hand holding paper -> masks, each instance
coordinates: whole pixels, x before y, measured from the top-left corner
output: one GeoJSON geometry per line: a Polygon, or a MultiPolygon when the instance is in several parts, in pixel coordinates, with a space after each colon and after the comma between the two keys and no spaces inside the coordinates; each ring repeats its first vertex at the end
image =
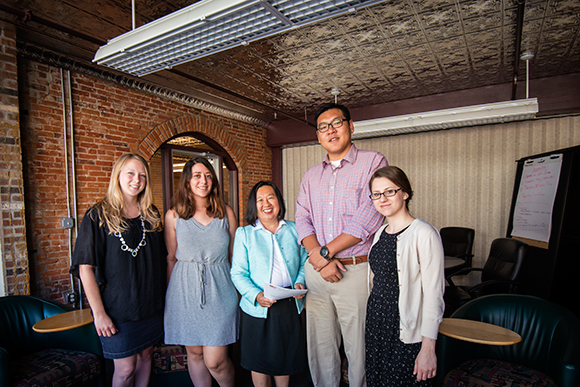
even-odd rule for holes
{"type": "Polygon", "coordinates": [[[274,300],[278,300],[306,294],[308,290],[306,289],[301,290],[299,289],[289,289],[273,285],[267,282],[264,282],[264,296],[269,299],[274,300]]]}

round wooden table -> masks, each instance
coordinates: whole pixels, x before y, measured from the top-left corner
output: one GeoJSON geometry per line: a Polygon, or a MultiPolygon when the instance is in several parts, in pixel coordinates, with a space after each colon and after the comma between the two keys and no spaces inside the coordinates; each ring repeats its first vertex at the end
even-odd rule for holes
{"type": "Polygon", "coordinates": [[[491,324],[477,321],[463,319],[449,318],[444,318],[438,330],[441,334],[461,340],[477,343],[491,345],[512,345],[520,342],[522,339],[520,335],[506,328],[491,324]]]}
{"type": "Polygon", "coordinates": [[[42,320],[33,325],[33,330],[42,333],[57,332],[76,328],[93,322],[93,318],[91,314],[91,311],[88,307],[87,309],[75,310],[56,315],[42,320]]]}
{"type": "Polygon", "coordinates": [[[458,258],[445,256],[444,261],[444,267],[446,270],[451,269],[453,269],[465,264],[465,260],[458,258]]]}

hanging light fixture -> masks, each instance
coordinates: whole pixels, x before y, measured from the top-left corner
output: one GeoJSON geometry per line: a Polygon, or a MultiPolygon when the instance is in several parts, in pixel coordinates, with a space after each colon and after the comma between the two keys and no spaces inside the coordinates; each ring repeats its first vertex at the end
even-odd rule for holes
{"type": "Polygon", "coordinates": [[[96,52],[93,62],[135,75],[142,76],[241,45],[301,26],[383,2],[384,0],[203,0],[114,38],[96,52]]]}
{"type": "Polygon", "coordinates": [[[539,110],[537,98],[525,99],[469,106],[412,114],[388,117],[354,122],[355,133],[351,136],[356,139],[438,130],[509,122],[533,119],[539,110]]]}

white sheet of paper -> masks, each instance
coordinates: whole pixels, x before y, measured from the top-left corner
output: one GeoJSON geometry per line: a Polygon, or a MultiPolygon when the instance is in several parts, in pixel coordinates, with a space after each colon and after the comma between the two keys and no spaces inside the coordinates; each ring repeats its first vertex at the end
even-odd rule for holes
{"type": "Polygon", "coordinates": [[[521,181],[514,211],[512,236],[517,236],[544,242],[549,242],[551,232],[553,209],[558,186],[563,156],[562,154],[556,154],[549,157],[544,157],[527,160],[523,167],[521,181]]]}
{"type": "Polygon", "coordinates": [[[298,289],[289,289],[273,285],[267,282],[264,282],[264,296],[271,300],[278,300],[296,296],[304,294],[309,290],[306,289],[302,290],[298,289]]]}

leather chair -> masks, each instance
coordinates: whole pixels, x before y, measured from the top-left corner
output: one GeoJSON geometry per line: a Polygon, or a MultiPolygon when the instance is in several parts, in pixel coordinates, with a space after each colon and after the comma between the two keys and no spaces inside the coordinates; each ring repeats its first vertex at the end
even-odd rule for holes
{"type": "Polygon", "coordinates": [[[33,331],[32,326],[42,319],[73,310],[68,306],[52,301],[29,296],[9,296],[0,298],[0,386],[12,387],[19,386],[51,386],[55,385],[78,386],[105,386],[104,364],[101,345],[93,324],[65,331],[52,333],[40,333],[33,331]]]}
{"type": "Polygon", "coordinates": [[[475,230],[470,228],[460,227],[442,227],[440,233],[444,250],[444,255],[446,256],[459,258],[464,260],[465,264],[459,268],[471,267],[473,255],[472,252],[475,230]]]}
{"type": "Polygon", "coordinates": [[[444,297],[446,307],[445,316],[448,316],[460,306],[475,298],[485,295],[491,294],[514,293],[517,291],[518,280],[527,250],[528,245],[524,242],[513,238],[498,238],[492,242],[488,258],[483,268],[465,268],[446,277],[449,286],[446,286],[444,297]],[[475,271],[481,272],[481,282],[473,286],[456,286],[452,279],[453,277],[468,274],[475,271]]]}
{"type": "Polygon", "coordinates": [[[479,321],[498,325],[516,332],[522,337],[522,341],[514,345],[498,346],[472,343],[448,337],[440,334],[437,343],[438,366],[434,386],[462,386],[503,385],[576,387],[580,386],[580,320],[568,310],[551,302],[533,296],[502,294],[481,297],[469,302],[457,310],[451,317],[479,321]]]}

